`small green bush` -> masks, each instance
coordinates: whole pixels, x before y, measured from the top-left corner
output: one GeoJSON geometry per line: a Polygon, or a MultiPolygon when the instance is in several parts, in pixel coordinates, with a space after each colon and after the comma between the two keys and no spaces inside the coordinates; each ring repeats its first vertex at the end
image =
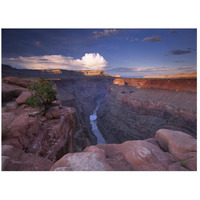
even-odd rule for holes
{"type": "Polygon", "coordinates": [[[186,160],[181,160],[181,166],[185,167],[186,169],[188,165],[188,164],[186,160]]]}
{"type": "Polygon", "coordinates": [[[28,105],[32,107],[38,108],[41,107],[41,102],[40,101],[36,96],[32,95],[31,96],[27,98],[26,103],[28,105]]]}
{"type": "Polygon", "coordinates": [[[51,104],[52,102],[52,101],[56,100],[56,92],[52,87],[51,83],[48,81],[42,78],[39,78],[37,82],[32,82],[28,88],[30,92],[31,90],[32,95],[26,100],[27,105],[34,107],[37,107],[44,108],[45,111],[47,107],[47,106],[51,104]]]}

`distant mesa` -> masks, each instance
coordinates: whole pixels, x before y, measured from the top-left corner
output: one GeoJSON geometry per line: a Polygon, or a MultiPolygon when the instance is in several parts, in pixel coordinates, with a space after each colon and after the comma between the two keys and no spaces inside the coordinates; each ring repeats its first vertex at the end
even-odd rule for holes
{"type": "Polygon", "coordinates": [[[170,75],[164,75],[150,76],[145,76],[142,78],[197,78],[197,72],[192,72],[190,73],[182,73],[170,75]]]}
{"type": "Polygon", "coordinates": [[[40,71],[45,72],[57,74],[62,74],[62,71],[59,69],[51,69],[47,70],[45,69],[40,71]]]}
{"type": "Polygon", "coordinates": [[[86,76],[108,76],[108,75],[105,71],[101,70],[75,70],[76,72],[80,72],[84,74],[86,76]]]}
{"type": "Polygon", "coordinates": [[[120,78],[120,75],[110,75],[111,77],[120,78]]]}

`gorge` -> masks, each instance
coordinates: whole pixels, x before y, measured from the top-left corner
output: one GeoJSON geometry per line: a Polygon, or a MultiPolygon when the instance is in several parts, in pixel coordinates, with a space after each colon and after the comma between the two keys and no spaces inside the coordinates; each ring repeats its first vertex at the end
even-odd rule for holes
{"type": "Polygon", "coordinates": [[[26,70],[18,70],[7,66],[3,66],[2,98],[3,102],[2,107],[2,130],[3,138],[2,143],[3,147],[2,154],[4,161],[2,170],[115,170],[119,171],[124,170],[196,170],[196,154],[197,121],[196,78],[184,79],[154,79],[150,78],[142,79],[127,79],[110,77],[102,71],[92,72],[72,71],[62,70],[58,73],[54,71],[26,70]],[[25,103],[25,97],[28,92],[26,88],[30,82],[41,76],[46,78],[50,81],[57,93],[57,99],[44,116],[37,115],[37,109],[28,107],[25,103]],[[34,166],[34,160],[38,160],[38,166],[34,166]],[[187,162],[187,167],[182,164],[183,160],[187,162]],[[189,146],[185,147],[183,143],[188,143],[189,146]],[[27,159],[28,154],[30,159],[27,159]]]}

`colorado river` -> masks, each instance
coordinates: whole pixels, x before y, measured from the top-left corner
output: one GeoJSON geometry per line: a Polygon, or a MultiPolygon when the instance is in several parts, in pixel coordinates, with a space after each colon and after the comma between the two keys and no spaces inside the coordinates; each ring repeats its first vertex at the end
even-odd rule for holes
{"type": "Polygon", "coordinates": [[[97,115],[97,111],[99,107],[99,103],[98,101],[97,106],[93,112],[91,116],[90,114],[90,123],[92,127],[92,131],[97,138],[97,144],[101,143],[102,144],[106,144],[106,143],[101,133],[98,128],[96,123],[97,115]]]}

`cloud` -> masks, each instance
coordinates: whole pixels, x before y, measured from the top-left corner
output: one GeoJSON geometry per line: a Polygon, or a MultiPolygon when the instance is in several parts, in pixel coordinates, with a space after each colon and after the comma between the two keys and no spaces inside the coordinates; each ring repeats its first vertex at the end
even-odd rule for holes
{"type": "Polygon", "coordinates": [[[169,33],[172,34],[176,34],[178,32],[175,30],[170,30],[169,33]]]}
{"type": "Polygon", "coordinates": [[[180,55],[184,54],[191,53],[191,48],[188,48],[188,50],[174,50],[170,51],[171,54],[176,55],[180,55]]]}
{"type": "Polygon", "coordinates": [[[186,66],[182,67],[132,67],[120,68],[116,68],[106,67],[105,70],[108,74],[113,75],[119,74],[120,75],[123,77],[141,77],[146,76],[163,75],[167,75],[183,73],[187,73],[196,72],[196,67],[190,66],[186,66]]]}
{"type": "Polygon", "coordinates": [[[146,42],[144,41],[151,42],[157,42],[163,40],[163,38],[159,36],[151,36],[153,37],[148,37],[143,39],[142,41],[143,41],[146,42]]]}
{"type": "Polygon", "coordinates": [[[16,58],[3,58],[3,63],[16,67],[20,67],[30,69],[57,69],[78,70],[83,70],[81,69],[90,70],[98,70],[103,69],[106,65],[107,67],[107,61],[98,53],[87,53],[80,59],[75,59],[72,57],[68,57],[60,55],[52,55],[38,56],[24,57],[20,56],[16,58]]]}
{"type": "Polygon", "coordinates": [[[107,37],[117,33],[119,31],[115,29],[106,29],[103,31],[95,31],[93,32],[93,36],[89,38],[94,39],[98,39],[107,37]]]}
{"type": "Polygon", "coordinates": [[[139,38],[128,38],[127,36],[126,40],[130,40],[132,42],[139,41],[139,38]]]}

